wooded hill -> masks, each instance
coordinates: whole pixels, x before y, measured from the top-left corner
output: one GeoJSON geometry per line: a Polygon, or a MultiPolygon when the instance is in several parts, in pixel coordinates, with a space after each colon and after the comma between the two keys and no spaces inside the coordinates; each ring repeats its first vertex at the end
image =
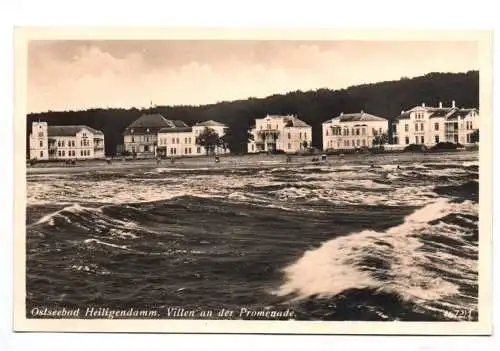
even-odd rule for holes
{"type": "Polygon", "coordinates": [[[338,90],[322,89],[311,91],[296,91],[285,94],[277,94],[262,98],[254,98],[197,106],[157,106],[150,109],[92,109],[81,111],[67,111],[35,113],[27,115],[27,144],[32,121],[47,121],[50,125],[87,125],[104,132],[106,155],[115,155],[116,146],[123,143],[122,133],[127,126],[144,113],[160,113],[169,119],[182,120],[189,125],[206,120],[214,120],[227,124],[231,130],[230,149],[235,153],[246,152],[247,131],[254,123],[255,118],[261,118],[269,114],[294,114],[313,127],[313,146],[321,148],[321,123],[342,113],[362,111],[392,120],[402,112],[424,102],[428,106],[437,106],[440,101],[446,106],[450,106],[454,99],[458,107],[479,107],[479,71],[471,71],[464,73],[430,73],[424,76],[409,79],[404,77],[399,80],[360,85],[338,90]]]}

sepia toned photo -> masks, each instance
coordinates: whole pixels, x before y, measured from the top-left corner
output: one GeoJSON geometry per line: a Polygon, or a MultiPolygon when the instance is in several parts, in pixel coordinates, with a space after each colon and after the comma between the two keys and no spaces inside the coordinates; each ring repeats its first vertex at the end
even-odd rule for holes
{"type": "Polygon", "coordinates": [[[15,330],[34,331],[58,331],[387,334],[489,334],[491,329],[491,66],[490,34],[486,32],[313,31],[155,30],[18,29],[16,40],[16,143],[15,330]]]}

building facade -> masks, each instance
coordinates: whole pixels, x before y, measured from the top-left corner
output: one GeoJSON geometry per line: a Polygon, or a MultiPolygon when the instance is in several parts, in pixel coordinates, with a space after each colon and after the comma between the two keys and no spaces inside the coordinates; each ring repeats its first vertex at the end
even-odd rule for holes
{"type": "Polygon", "coordinates": [[[304,151],[312,146],[312,127],[299,119],[295,116],[291,115],[281,116],[283,115],[268,115],[264,118],[255,120],[255,126],[251,128],[250,133],[254,139],[248,142],[248,153],[271,152],[281,150],[287,153],[294,153],[304,151]]]}
{"type": "Polygon", "coordinates": [[[47,160],[100,159],[105,157],[105,153],[104,136],[103,132],[84,125],[56,126],[50,126],[45,122],[33,122],[30,137],[30,159],[47,160]]]}
{"type": "Polygon", "coordinates": [[[370,148],[374,146],[374,138],[380,135],[388,133],[388,120],[384,118],[360,111],[360,113],[350,113],[346,114],[342,113],[338,116],[322,123],[322,128],[323,150],[338,150],[357,149],[365,147],[370,148]]]}
{"type": "MultiPolygon", "coordinates": [[[[162,157],[195,156],[206,155],[207,153],[206,149],[202,146],[197,144],[197,138],[208,128],[212,130],[217,134],[219,138],[224,136],[227,129],[226,125],[216,121],[212,120],[198,123],[191,127],[190,127],[183,123],[177,123],[177,126],[160,129],[158,133],[158,139],[157,156],[162,157]]],[[[221,145],[215,145],[213,152],[217,155],[230,152],[228,148],[225,148],[221,145]]]]}
{"type": "Polygon", "coordinates": [[[414,107],[407,111],[403,111],[394,121],[392,125],[392,134],[393,144],[404,147],[411,144],[423,145],[427,147],[443,142],[459,143],[463,145],[474,143],[473,132],[479,128],[479,110],[475,108],[459,108],[455,106],[455,100],[450,107],[443,107],[441,102],[438,107],[429,107],[424,104],[414,107]]]}
{"type": "Polygon", "coordinates": [[[156,153],[156,149],[158,142],[158,132],[163,128],[182,128],[187,126],[184,122],[176,120],[169,120],[160,114],[145,114],[141,116],[126,128],[123,134],[124,142],[122,152],[126,152],[141,158],[148,158],[155,157],[156,153]]]}

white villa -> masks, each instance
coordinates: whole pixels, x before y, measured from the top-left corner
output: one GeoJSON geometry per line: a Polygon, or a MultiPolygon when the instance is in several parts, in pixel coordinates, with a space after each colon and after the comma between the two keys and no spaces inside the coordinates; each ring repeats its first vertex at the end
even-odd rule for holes
{"type": "Polygon", "coordinates": [[[49,160],[98,159],[105,157],[104,135],[103,132],[84,125],[52,126],[48,126],[47,122],[33,122],[31,133],[29,137],[30,143],[30,159],[45,160],[49,160]]]}
{"type": "MultiPolygon", "coordinates": [[[[196,138],[207,128],[211,129],[216,132],[219,137],[224,136],[227,128],[227,125],[212,120],[198,123],[191,128],[181,121],[182,125],[179,123],[174,127],[161,128],[158,132],[158,145],[156,151],[157,156],[163,157],[180,156],[197,156],[206,154],[205,148],[196,144],[196,138]]],[[[230,151],[229,149],[225,149],[221,146],[216,146],[214,150],[214,154],[222,154],[230,151]]]]}
{"type": "Polygon", "coordinates": [[[322,123],[323,150],[346,149],[355,149],[365,147],[373,147],[373,141],[376,136],[388,132],[388,120],[384,118],[369,114],[362,111],[359,113],[350,113],[346,114],[342,113],[338,116],[322,123]]]}
{"type": "Polygon", "coordinates": [[[123,133],[124,141],[123,150],[142,158],[151,158],[156,156],[156,149],[158,142],[158,132],[163,128],[181,128],[188,127],[184,122],[176,120],[169,120],[160,114],[144,114],[128,126],[123,133]]]}
{"type": "Polygon", "coordinates": [[[312,127],[299,119],[295,116],[291,115],[281,116],[283,115],[268,115],[264,118],[256,119],[255,126],[251,128],[250,132],[254,139],[248,142],[248,152],[252,153],[282,150],[287,153],[293,153],[302,151],[312,146],[312,127]]]}
{"type": "Polygon", "coordinates": [[[392,124],[392,128],[393,144],[404,146],[411,144],[430,146],[434,145],[440,142],[447,142],[465,144],[469,144],[473,143],[472,133],[479,128],[479,111],[475,108],[459,108],[455,106],[454,100],[451,107],[443,107],[441,101],[438,107],[427,107],[424,103],[407,111],[403,111],[392,124]]]}

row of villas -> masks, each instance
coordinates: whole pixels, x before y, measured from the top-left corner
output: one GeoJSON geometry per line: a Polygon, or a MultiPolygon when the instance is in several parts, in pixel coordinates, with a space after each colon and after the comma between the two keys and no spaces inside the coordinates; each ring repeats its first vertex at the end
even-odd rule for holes
{"type": "MultiPolygon", "coordinates": [[[[400,114],[393,121],[390,127],[387,119],[362,111],[354,113],[343,113],[322,123],[322,147],[323,151],[356,149],[375,146],[377,136],[389,134],[395,147],[403,148],[410,144],[423,145],[429,147],[441,142],[459,143],[465,145],[473,143],[472,133],[479,128],[479,111],[475,108],[458,108],[453,100],[451,107],[443,107],[442,102],[436,107],[430,107],[422,104],[400,114]]],[[[126,128],[123,134],[123,143],[117,151],[121,154],[125,152],[144,158],[151,157],[194,156],[206,154],[206,150],[195,142],[197,138],[206,128],[212,129],[221,138],[227,131],[227,125],[213,120],[198,123],[190,127],[181,120],[170,120],[159,114],[144,114],[126,128]]],[[[46,122],[33,122],[30,137],[30,158],[39,160],[58,159],[89,159],[105,157],[103,132],[84,125],[72,126],[48,126],[46,122]]],[[[263,118],[257,119],[249,131],[252,137],[247,144],[248,153],[270,152],[281,150],[287,153],[296,153],[312,148],[312,127],[294,115],[268,115],[263,118]]],[[[221,146],[216,146],[214,151],[217,155],[231,151],[221,146]]]]}
{"type": "MultiPolygon", "coordinates": [[[[170,120],[159,114],[144,114],[126,128],[123,134],[124,139],[123,150],[142,158],[153,157],[192,156],[207,154],[205,148],[196,144],[197,137],[207,128],[209,128],[216,132],[219,137],[224,136],[227,128],[225,124],[212,120],[198,123],[190,128],[185,122],[178,120],[170,120]]],[[[217,144],[212,152],[219,154],[225,152],[230,152],[217,144]]]]}

